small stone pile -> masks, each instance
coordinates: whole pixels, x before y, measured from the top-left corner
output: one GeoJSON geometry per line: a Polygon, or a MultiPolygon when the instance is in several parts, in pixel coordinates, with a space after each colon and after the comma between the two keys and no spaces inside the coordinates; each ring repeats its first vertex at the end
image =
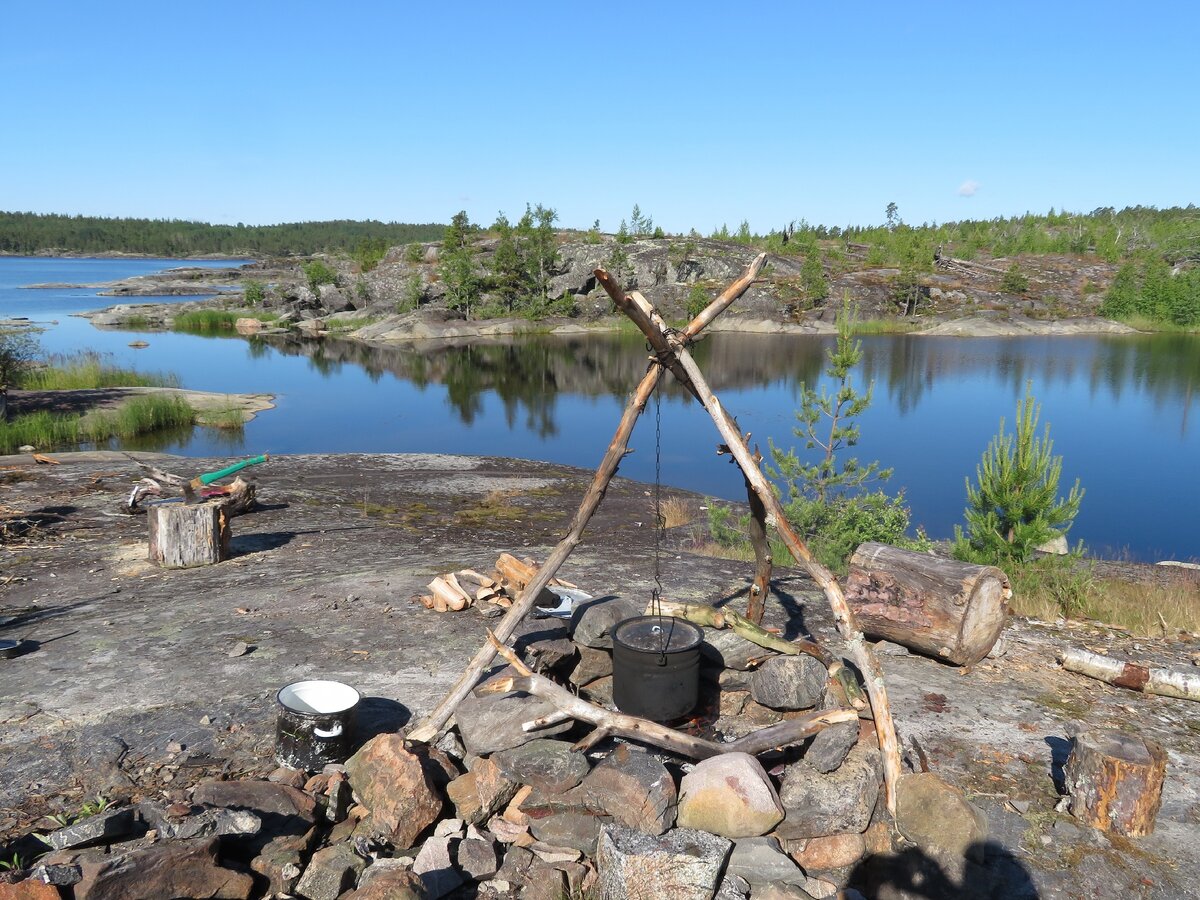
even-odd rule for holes
{"type": "MultiPolygon", "coordinates": [[[[765,754],[725,753],[699,761],[609,738],[585,752],[571,749],[586,727],[562,718],[549,702],[526,694],[470,694],[456,710],[455,726],[433,746],[407,744],[403,733],[376,735],[345,763],[314,774],[279,768],[267,780],[205,781],[194,787],[187,802],[110,809],[47,836],[53,849],[33,871],[9,875],[18,884],[0,884],[0,896],[95,900],[195,896],[227,898],[300,897],[310,900],[397,900],[447,897],[598,898],[791,898],[857,896],[845,883],[863,856],[895,850],[883,799],[881,761],[871,720],[836,723],[800,746],[765,754]],[[547,717],[550,724],[529,733],[521,725],[547,717]]],[[[705,628],[700,713],[688,725],[719,741],[739,737],[804,711],[835,706],[826,693],[827,669],[811,656],[780,656],[725,629],[705,628]]],[[[606,598],[577,607],[570,623],[543,620],[517,645],[527,665],[600,705],[612,706],[612,627],[642,612],[626,599],[606,598]]],[[[914,775],[901,781],[899,831],[931,855],[952,864],[983,833],[982,815],[934,775],[914,775]]]]}

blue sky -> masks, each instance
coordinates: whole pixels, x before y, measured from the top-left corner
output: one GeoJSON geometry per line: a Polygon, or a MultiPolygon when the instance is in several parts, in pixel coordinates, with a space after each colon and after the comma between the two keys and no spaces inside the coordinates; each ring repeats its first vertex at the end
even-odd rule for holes
{"type": "Polygon", "coordinates": [[[1189,3],[644,3],[494,3],[98,2],[6,3],[0,31],[0,209],[253,223],[340,218],[443,222],[461,208],[483,224],[539,201],[556,209],[564,226],[614,229],[635,203],[670,232],[748,222],[762,232],[799,218],[825,224],[879,224],[889,201],[912,223],[1137,204],[1168,206],[1200,202],[1200,5],[1189,3]]]}

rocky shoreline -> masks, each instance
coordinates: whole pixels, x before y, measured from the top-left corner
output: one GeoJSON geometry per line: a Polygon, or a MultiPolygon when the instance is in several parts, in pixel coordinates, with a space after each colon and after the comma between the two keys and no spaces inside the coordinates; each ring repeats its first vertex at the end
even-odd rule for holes
{"type": "MultiPolygon", "coordinates": [[[[398,765],[407,749],[384,753],[389,737],[432,708],[481,642],[488,620],[476,609],[439,615],[416,602],[432,575],[465,567],[485,568],[503,550],[542,560],[564,532],[591,475],[568,467],[515,460],[429,455],[283,456],[253,470],[261,508],[233,520],[232,559],[199,569],[160,570],[146,561],[146,522],[119,509],[138,471],[123,454],[57,454],[59,466],[37,466],[27,457],[5,458],[8,550],[0,630],[31,642],[31,652],[5,661],[0,734],[0,835],[6,855],[39,846],[29,835],[59,831],[46,814],[74,816],[99,793],[112,805],[92,824],[95,846],[61,850],[45,867],[46,877],[114,879],[132,866],[141,874],[179,869],[227,880],[229,896],[263,896],[271,882],[309,878],[302,893],[314,898],[323,872],[335,897],[356,882],[364,900],[374,878],[412,879],[411,890],[433,893],[432,871],[467,882],[458,896],[534,896],[541,875],[569,889],[598,873],[599,860],[567,847],[575,828],[596,827],[575,794],[558,796],[547,811],[523,800],[508,814],[469,823],[485,770],[547,772],[533,757],[457,756],[453,741],[441,749],[433,787],[463,779],[425,827],[376,845],[364,812],[390,814],[369,785],[390,766],[334,768],[312,777],[275,772],[275,690],[291,681],[329,677],[360,689],[359,742],[381,735],[375,750],[398,765]]],[[[985,849],[965,860],[973,880],[941,867],[963,897],[1191,896],[1200,873],[1192,848],[1200,831],[1200,741],[1194,703],[1121,690],[1062,671],[1055,660],[1065,647],[1081,646],[1170,668],[1186,668],[1195,635],[1148,642],[1086,623],[1055,624],[1012,618],[994,655],[968,671],[885,645],[877,646],[904,745],[917,738],[932,772],[970,803],[961,808],[985,849]],[[1096,727],[1131,729],[1164,745],[1169,756],[1167,783],[1155,833],[1132,842],[1086,828],[1060,809],[1061,766],[1076,730],[1096,727]]],[[[772,860],[771,877],[818,897],[850,876],[844,865],[853,849],[876,861],[855,884],[872,896],[910,897],[887,861],[932,846],[871,831],[879,807],[866,821],[833,830],[849,836],[827,846],[811,837],[720,838],[772,860]]],[[[562,575],[591,594],[642,603],[654,584],[654,557],[644,532],[647,486],[617,478],[562,575]]],[[[752,566],[690,553],[679,532],[672,532],[662,574],[670,599],[743,608],[752,566]]],[[[765,622],[789,637],[808,634],[835,653],[843,652],[822,592],[800,571],[779,571],[765,622]]],[[[752,729],[786,716],[755,700],[752,674],[719,675],[729,695],[715,714],[726,729],[748,713],[752,729]]],[[[628,824],[609,828],[608,866],[639,857],[643,843],[663,841],[628,824]]],[[[517,646],[558,646],[562,622],[528,620],[517,646]]],[[[183,473],[216,469],[228,461],[145,456],[158,466],[183,473]]],[[[795,780],[772,762],[763,768],[776,793],[795,780]]],[[[745,876],[718,859],[711,872],[745,876]]],[[[82,896],[79,881],[53,896],[82,896]]],[[[694,861],[715,859],[706,842],[694,861]]],[[[764,884],[751,886],[752,896],[770,896],[764,884]]],[[[701,498],[670,490],[688,505],[701,498]]],[[[587,683],[600,692],[603,674],[587,683]]]]}

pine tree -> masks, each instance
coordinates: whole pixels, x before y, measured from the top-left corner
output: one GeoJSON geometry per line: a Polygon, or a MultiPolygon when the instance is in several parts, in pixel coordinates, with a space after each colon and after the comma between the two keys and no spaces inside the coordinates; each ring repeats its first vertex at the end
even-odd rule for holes
{"type": "Polygon", "coordinates": [[[1025,398],[1017,404],[1016,435],[1006,434],[1002,418],[999,432],[989,444],[977,469],[977,484],[973,486],[967,478],[966,534],[957,526],[955,556],[996,564],[1026,561],[1037,547],[1069,530],[1077,514],[1084,493],[1077,479],[1065,500],[1058,496],[1063,458],[1053,456],[1048,424],[1041,439],[1036,434],[1040,411],[1027,384],[1025,398]]]}
{"type": "Polygon", "coordinates": [[[891,470],[881,469],[877,461],[862,467],[856,458],[845,459],[839,464],[837,454],[843,449],[855,446],[859,438],[859,426],[854,420],[870,406],[873,392],[873,384],[861,393],[854,387],[850,372],[862,357],[861,342],[852,338],[857,319],[846,296],[837,320],[838,333],[835,349],[826,351],[829,365],[824,374],[836,384],[835,394],[823,389],[820,394],[807,384],[801,385],[801,407],[795,414],[801,426],[793,429],[793,434],[804,439],[806,450],[818,449],[821,454],[815,463],[802,461],[792,448],[785,452],[771,444],[772,459],[776,469],[770,474],[785,481],[790,498],[805,497],[826,505],[836,494],[859,489],[872,480],[885,480],[891,476],[891,470]]]}

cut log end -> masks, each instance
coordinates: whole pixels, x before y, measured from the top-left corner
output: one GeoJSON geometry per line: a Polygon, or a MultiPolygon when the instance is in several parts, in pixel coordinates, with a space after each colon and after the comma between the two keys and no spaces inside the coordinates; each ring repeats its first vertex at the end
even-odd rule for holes
{"type": "Polygon", "coordinates": [[[155,503],[147,508],[149,531],[148,559],[165,568],[186,568],[212,564],[228,559],[230,555],[230,535],[229,518],[222,501],[217,500],[194,504],[177,503],[155,503]]]}
{"type": "Polygon", "coordinates": [[[1166,753],[1160,745],[1151,740],[1110,730],[1095,730],[1077,734],[1065,771],[1071,813],[1083,823],[1103,831],[1114,831],[1129,838],[1152,834],[1160,806],[1167,759],[1166,753]]]}

